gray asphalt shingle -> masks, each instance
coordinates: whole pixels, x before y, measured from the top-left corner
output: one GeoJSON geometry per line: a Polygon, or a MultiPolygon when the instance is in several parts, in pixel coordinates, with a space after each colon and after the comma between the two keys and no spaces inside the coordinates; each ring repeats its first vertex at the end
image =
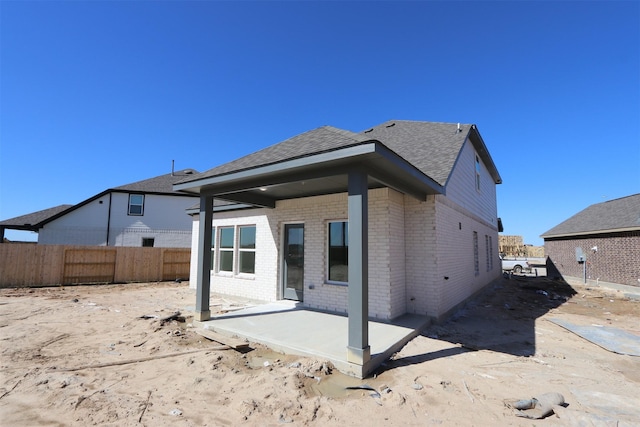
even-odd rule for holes
{"type": "Polygon", "coordinates": [[[31,213],[5,220],[0,221],[0,226],[13,226],[18,227],[22,226],[24,227],[38,224],[74,206],[69,204],[65,204],[31,213]]]}
{"type": "Polygon", "coordinates": [[[189,182],[199,179],[231,173],[286,161],[359,144],[371,139],[355,133],[328,126],[323,126],[298,135],[281,142],[235,160],[213,168],[205,172],[183,180],[180,182],[189,182]]]}
{"type": "Polygon", "coordinates": [[[442,123],[393,120],[359,133],[344,130],[329,126],[324,126],[301,134],[238,159],[185,179],[180,182],[191,182],[210,177],[223,175],[277,163],[361,144],[372,141],[378,141],[441,185],[445,184],[472,126],[471,124],[460,125],[460,131],[457,123],[442,123]]]}
{"type": "Polygon", "coordinates": [[[175,172],[139,181],[113,188],[115,190],[131,192],[152,193],[160,193],[177,194],[173,189],[173,185],[185,179],[185,177],[194,176],[199,173],[193,169],[184,169],[175,172]]]}
{"type": "Polygon", "coordinates": [[[583,233],[606,232],[623,229],[640,229],[640,193],[592,205],[583,210],[554,227],[541,235],[542,238],[583,233]]]}
{"type": "Polygon", "coordinates": [[[438,183],[444,186],[471,128],[470,124],[460,125],[460,132],[456,123],[443,123],[414,121],[392,120],[377,126],[362,133],[379,141],[438,183]]]}

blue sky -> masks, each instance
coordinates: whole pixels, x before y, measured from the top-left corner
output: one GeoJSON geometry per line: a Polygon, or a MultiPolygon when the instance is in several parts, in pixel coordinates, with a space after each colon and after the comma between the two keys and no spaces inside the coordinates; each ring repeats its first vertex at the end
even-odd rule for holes
{"type": "Polygon", "coordinates": [[[104,190],[170,172],[173,159],[177,169],[190,167],[202,171],[314,128],[329,125],[358,132],[390,119],[476,123],[505,183],[498,186],[498,213],[504,224],[504,234],[523,235],[526,243],[543,244],[538,235],[592,204],[640,192],[640,1],[365,2],[67,1],[5,1],[0,1],[0,220],[63,204],[75,204],[104,190]]]}

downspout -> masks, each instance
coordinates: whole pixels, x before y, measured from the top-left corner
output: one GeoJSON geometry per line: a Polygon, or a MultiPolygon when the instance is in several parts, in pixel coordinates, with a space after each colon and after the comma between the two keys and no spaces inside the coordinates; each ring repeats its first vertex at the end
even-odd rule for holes
{"type": "Polygon", "coordinates": [[[110,230],[110,222],[111,212],[112,198],[112,194],[110,191],[109,196],[108,216],[107,226],[106,245],[107,246],[109,246],[110,230]]]}

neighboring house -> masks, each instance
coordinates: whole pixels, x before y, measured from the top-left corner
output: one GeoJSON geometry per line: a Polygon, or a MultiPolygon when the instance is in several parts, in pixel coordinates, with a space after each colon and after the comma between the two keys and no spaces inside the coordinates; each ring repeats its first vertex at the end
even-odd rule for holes
{"type": "Polygon", "coordinates": [[[626,285],[640,287],[640,193],[629,196],[592,205],[549,230],[541,235],[544,240],[545,252],[548,257],[549,266],[556,269],[567,281],[574,280],[584,281],[586,272],[586,279],[594,282],[626,285]],[[586,263],[578,261],[581,254],[586,263]]]}
{"type": "Polygon", "coordinates": [[[191,279],[196,282],[196,321],[209,319],[209,292],[271,301],[285,299],[300,301],[304,307],[349,314],[349,361],[362,365],[368,363],[367,318],[390,320],[409,312],[440,319],[500,276],[496,187],[501,178],[475,125],[402,121],[390,121],[360,133],[356,133],[327,126],[315,129],[231,162],[191,177],[176,185],[174,189],[200,195],[200,210],[194,217],[191,279]],[[233,210],[228,206],[213,208],[213,198],[238,203],[243,209],[233,210]]]}
{"type": "Polygon", "coordinates": [[[65,211],[74,205],[65,204],[24,215],[2,221],[0,221],[0,242],[4,242],[4,234],[6,229],[37,232],[39,224],[65,211]]]}
{"type": "Polygon", "coordinates": [[[192,222],[185,212],[197,200],[196,196],[173,191],[173,184],[198,172],[190,168],[180,171],[109,189],[75,205],[65,205],[6,220],[0,222],[0,229],[4,235],[4,229],[28,230],[38,232],[38,244],[121,246],[190,247],[192,222]]]}

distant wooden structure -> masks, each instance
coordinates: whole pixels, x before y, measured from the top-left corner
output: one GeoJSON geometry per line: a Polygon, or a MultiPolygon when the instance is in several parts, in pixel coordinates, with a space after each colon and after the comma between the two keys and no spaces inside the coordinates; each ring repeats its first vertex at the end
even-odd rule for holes
{"type": "Polygon", "coordinates": [[[545,256],[544,250],[544,246],[535,246],[523,243],[523,236],[513,235],[499,235],[499,252],[509,257],[539,257],[541,258],[545,256]]]}

